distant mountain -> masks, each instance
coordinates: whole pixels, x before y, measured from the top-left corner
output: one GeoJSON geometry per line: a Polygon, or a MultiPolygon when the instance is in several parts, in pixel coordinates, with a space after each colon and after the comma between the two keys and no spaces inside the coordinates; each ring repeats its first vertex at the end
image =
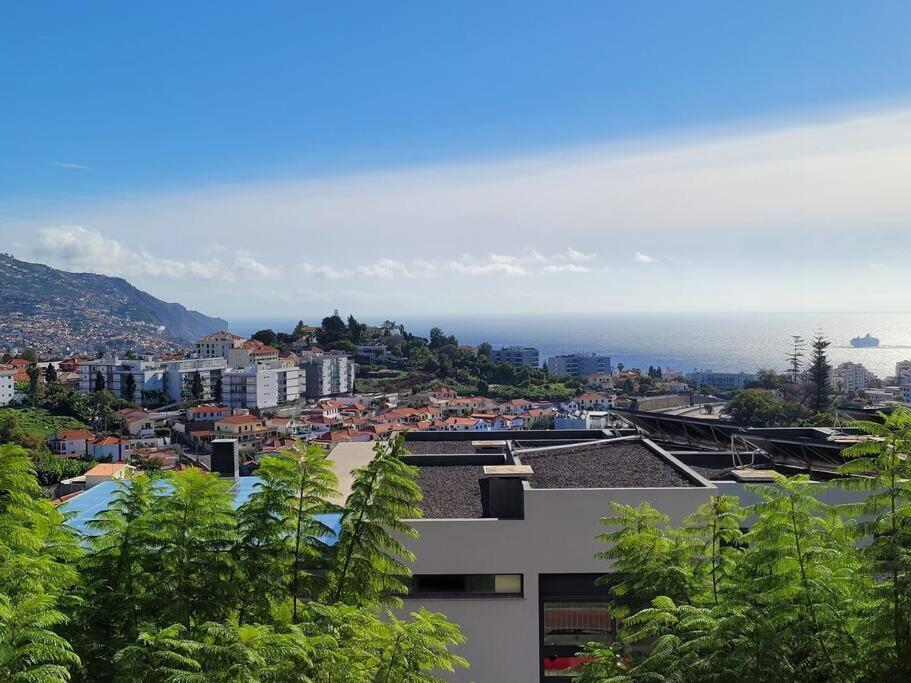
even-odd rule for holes
{"type": "Polygon", "coordinates": [[[189,310],[180,304],[164,302],[136,288],[121,278],[85,273],[71,273],[43,265],[21,261],[7,254],[0,254],[0,348],[32,347],[40,351],[94,351],[99,348],[128,349],[152,352],[178,348],[210,332],[227,328],[227,321],[189,310]]]}

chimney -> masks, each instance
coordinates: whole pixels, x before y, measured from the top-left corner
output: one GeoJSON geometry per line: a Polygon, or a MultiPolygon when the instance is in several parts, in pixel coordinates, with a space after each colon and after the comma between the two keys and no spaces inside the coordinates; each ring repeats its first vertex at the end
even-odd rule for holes
{"type": "Polygon", "coordinates": [[[533,472],[531,467],[526,465],[488,465],[484,467],[484,476],[479,482],[481,494],[482,510],[483,516],[487,518],[510,519],[524,519],[524,492],[523,481],[529,479],[533,472]]]}
{"type": "Polygon", "coordinates": [[[213,439],[211,443],[212,447],[211,467],[211,471],[222,477],[229,477],[233,476],[235,480],[239,479],[240,474],[239,469],[239,442],[235,439],[213,439]]]}

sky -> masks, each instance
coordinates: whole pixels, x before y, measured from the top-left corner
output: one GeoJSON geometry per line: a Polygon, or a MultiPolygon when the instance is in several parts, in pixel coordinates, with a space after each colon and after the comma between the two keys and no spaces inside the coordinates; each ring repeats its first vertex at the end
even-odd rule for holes
{"type": "Polygon", "coordinates": [[[119,275],[158,297],[230,319],[272,316],[314,318],[336,308],[369,318],[421,314],[679,311],[908,311],[904,282],[911,248],[911,43],[909,2],[526,2],[193,2],[10,2],[3,5],[0,38],[0,251],[68,270],[119,275]]]}

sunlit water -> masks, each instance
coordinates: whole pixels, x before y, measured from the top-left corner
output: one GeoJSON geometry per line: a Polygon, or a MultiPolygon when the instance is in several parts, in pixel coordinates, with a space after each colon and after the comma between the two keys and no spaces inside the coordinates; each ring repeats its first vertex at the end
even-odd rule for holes
{"type": "MultiPolygon", "coordinates": [[[[784,369],[790,348],[790,335],[798,334],[809,340],[819,328],[832,343],[829,352],[831,362],[858,361],[880,377],[892,376],[896,361],[911,359],[911,314],[866,313],[862,314],[763,314],[593,314],[589,316],[492,316],[427,318],[407,317],[398,319],[411,331],[426,335],[431,326],[438,325],[467,345],[487,341],[495,346],[513,344],[533,346],[539,349],[543,358],[550,355],[580,351],[595,351],[609,354],[614,364],[621,362],[627,367],[645,367],[652,365],[689,371],[696,367],[721,371],[754,371],[760,368],[784,369]],[[868,332],[881,339],[879,348],[852,348],[849,343],[851,338],[868,332]]],[[[238,320],[231,329],[241,334],[249,334],[264,327],[289,331],[297,319],[238,320]]]]}

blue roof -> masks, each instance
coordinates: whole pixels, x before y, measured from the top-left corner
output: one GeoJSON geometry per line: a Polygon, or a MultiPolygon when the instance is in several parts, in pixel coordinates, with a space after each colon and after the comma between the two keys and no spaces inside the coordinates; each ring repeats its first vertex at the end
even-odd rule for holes
{"type": "MultiPolygon", "coordinates": [[[[92,535],[88,523],[107,508],[113,499],[120,484],[118,481],[106,481],[88,489],[68,500],[60,507],[61,511],[68,516],[66,523],[84,536],[92,535]]],[[[235,510],[248,500],[260,481],[257,476],[240,477],[231,489],[234,496],[233,506],[235,510]]],[[[321,539],[328,545],[335,545],[341,526],[341,514],[322,514],[314,517],[332,530],[333,533],[321,539]]]]}

